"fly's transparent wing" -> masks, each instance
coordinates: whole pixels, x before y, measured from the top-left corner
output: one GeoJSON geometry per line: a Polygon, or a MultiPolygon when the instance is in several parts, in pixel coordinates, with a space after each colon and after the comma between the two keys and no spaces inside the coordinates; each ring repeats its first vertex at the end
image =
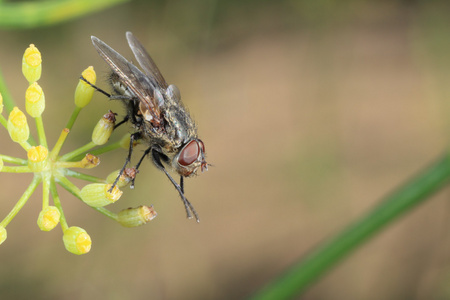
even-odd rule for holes
{"type": "Polygon", "coordinates": [[[127,32],[126,37],[129,45],[135,57],[142,69],[154,84],[157,88],[158,87],[164,91],[167,89],[168,85],[165,80],[155,63],[143,46],[134,36],[131,32],[127,32]]]}
{"type": "Polygon", "coordinates": [[[94,46],[99,54],[112,69],[120,78],[121,80],[134,95],[138,98],[148,111],[153,119],[155,124],[158,124],[162,122],[161,112],[159,107],[160,103],[159,99],[155,99],[155,95],[160,94],[158,89],[149,77],[143,73],[135,66],[129,62],[120,54],[105,43],[93,35],[91,38],[94,46]]]}

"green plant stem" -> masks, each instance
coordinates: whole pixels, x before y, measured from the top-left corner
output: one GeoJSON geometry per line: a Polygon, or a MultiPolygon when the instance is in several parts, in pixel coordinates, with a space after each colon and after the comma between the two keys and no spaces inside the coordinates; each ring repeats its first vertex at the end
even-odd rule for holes
{"type": "Polygon", "coordinates": [[[86,152],[93,148],[97,146],[96,144],[91,141],[87,144],[79,148],[60,157],[60,161],[69,161],[78,156],[82,154],[84,155],[81,157],[84,157],[86,152]]]}
{"type": "Polygon", "coordinates": [[[91,207],[93,208],[104,215],[112,219],[113,220],[117,221],[118,219],[118,215],[115,213],[114,213],[103,207],[91,207]]]}
{"type": "Polygon", "coordinates": [[[5,162],[12,163],[20,165],[28,165],[28,161],[23,159],[13,157],[5,155],[1,155],[0,153],[0,158],[5,162]]]}
{"type": "Polygon", "coordinates": [[[35,176],[30,184],[22,196],[10,212],[0,223],[0,226],[6,227],[17,214],[26,203],[41,181],[41,177],[39,176],[35,176]]]}
{"type": "Polygon", "coordinates": [[[13,3],[0,3],[0,26],[4,28],[33,28],[33,27],[49,25],[72,19],[107,8],[116,4],[128,1],[129,0],[98,0],[94,1],[90,0],[61,0],[59,1],[45,1],[33,2],[33,1],[13,3]]]}
{"type": "Polygon", "coordinates": [[[381,204],[376,207],[360,220],[356,222],[326,243],[318,248],[309,255],[294,265],[285,273],[266,286],[250,299],[290,299],[300,294],[317,279],[348,255],[359,246],[379,232],[389,224],[414,207],[426,199],[445,185],[450,179],[450,159],[449,154],[445,154],[442,158],[407,183],[385,199],[381,204]]]}
{"type": "Polygon", "coordinates": [[[7,121],[1,114],[0,116],[0,124],[4,126],[5,128],[6,130],[7,128],[7,121]]]}
{"type": "Polygon", "coordinates": [[[57,207],[60,212],[60,222],[62,229],[63,232],[69,227],[65,217],[57,190],[56,185],[54,180],[51,180],[50,189],[52,196],[54,205],[57,207]]]}
{"type": "Polygon", "coordinates": [[[35,118],[36,125],[39,139],[40,144],[46,148],[48,148],[44,127],[43,123],[42,116],[38,116],[40,117],[35,118]]]}
{"type": "Polygon", "coordinates": [[[70,131],[72,129],[73,125],[79,114],[82,108],[76,106],[65,128],[66,128],[70,131]]]}
{"type": "Polygon", "coordinates": [[[0,69],[0,92],[2,95],[4,105],[7,113],[11,112],[15,105],[14,101],[12,98],[10,93],[8,89],[2,73],[0,69]]]}
{"type": "Polygon", "coordinates": [[[64,171],[64,175],[83,180],[96,183],[105,183],[105,180],[94,176],[81,173],[69,169],[65,169],[64,171]]]}
{"type": "Polygon", "coordinates": [[[81,200],[82,200],[80,193],[81,193],[81,190],[66,178],[64,176],[60,175],[59,176],[55,176],[55,182],[59,184],[65,189],[73,195],[81,200]]]}
{"type": "MultiPolygon", "coordinates": [[[[104,153],[115,150],[119,148],[121,148],[121,141],[118,141],[107,145],[101,146],[91,151],[89,151],[90,154],[98,156],[104,153]]],[[[80,160],[84,158],[85,154],[84,153],[71,158],[72,160],[76,161],[80,160]]]]}

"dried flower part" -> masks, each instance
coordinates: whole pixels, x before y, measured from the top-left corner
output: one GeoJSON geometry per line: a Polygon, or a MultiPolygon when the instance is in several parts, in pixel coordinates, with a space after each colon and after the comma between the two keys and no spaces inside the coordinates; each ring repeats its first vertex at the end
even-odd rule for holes
{"type": "MultiPolygon", "coordinates": [[[[92,98],[94,92],[94,88],[84,81],[80,79],[75,92],[75,103],[77,107],[82,108],[89,104],[92,98]]],[[[82,76],[93,85],[96,83],[96,74],[92,66],[90,66],[82,72],[82,76]]]]}
{"type": "Polygon", "coordinates": [[[42,231],[49,231],[53,229],[59,223],[60,219],[60,211],[54,206],[48,206],[43,209],[40,213],[38,218],[37,223],[39,227],[42,231]]]}
{"type": "Polygon", "coordinates": [[[110,111],[102,117],[99,121],[95,127],[93,131],[92,138],[93,143],[97,145],[102,145],[106,143],[109,139],[114,129],[115,123],[115,114],[111,111],[110,111]]]}
{"type": "Polygon", "coordinates": [[[3,111],[3,106],[4,108],[3,102],[3,98],[0,92],[0,115],[3,111]]]}
{"type": "Polygon", "coordinates": [[[25,95],[26,105],[26,110],[28,114],[34,118],[41,116],[45,108],[45,97],[42,88],[37,84],[39,83],[35,82],[29,86],[27,90],[25,95]]]}
{"type": "Polygon", "coordinates": [[[82,159],[81,163],[83,166],[83,168],[90,169],[95,167],[99,165],[100,163],[100,159],[96,156],[89,153],[87,153],[85,157],[82,159]]]}
{"type": "Polygon", "coordinates": [[[70,227],[64,231],[63,240],[66,250],[74,254],[79,255],[85,254],[89,252],[91,248],[92,242],[90,237],[85,230],[79,227],[74,226],[70,227]]]}
{"type": "Polygon", "coordinates": [[[84,187],[81,191],[81,197],[84,202],[90,206],[95,207],[102,207],[115,202],[120,198],[123,193],[116,185],[110,193],[109,191],[113,185],[111,184],[93,183],[95,184],[89,184],[84,187]]]}
{"type": "Polygon", "coordinates": [[[7,232],[5,228],[6,227],[0,226],[0,245],[6,240],[7,236],[7,232]]]}
{"type": "MultiPolygon", "coordinates": [[[[135,168],[125,168],[124,171],[120,177],[116,184],[119,188],[121,188],[129,184],[136,176],[137,172],[135,168]]],[[[112,184],[120,173],[120,170],[116,170],[108,175],[106,179],[106,182],[112,184]]]]}
{"type": "Polygon", "coordinates": [[[157,215],[156,211],[153,208],[153,206],[140,206],[136,208],[130,208],[122,210],[118,214],[118,221],[122,226],[127,227],[134,227],[143,225],[149,222],[154,219],[157,215]]]}
{"type": "Polygon", "coordinates": [[[41,75],[42,69],[41,65],[42,61],[41,54],[37,48],[32,44],[25,50],[22,62],[22,70],[23,74],[27,80],[30,84],[34,82],[39,80],[41,75]]]}
{"type": "Polygon", "coordinates": [[[27,141],[29,137],[29,129],[26,117],[24,113],[16,107],[14,107],[9,116],[7,124],[7,129],[9,133],[11,138],[14,142],[21,143],[27,141]]]}

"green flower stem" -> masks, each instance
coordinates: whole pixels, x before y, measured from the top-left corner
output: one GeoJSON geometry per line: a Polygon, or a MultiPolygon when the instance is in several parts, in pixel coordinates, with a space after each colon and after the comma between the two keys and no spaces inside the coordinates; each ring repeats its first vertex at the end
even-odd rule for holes
{"type": "Polygon", "coordinates": [[[49,156],[51,160],[55,161],[57,159],[57,155],[58,156],[62,146],[64,143],[70,131],[68,128],[64,128],[61,133],[58,139],[49,156]]]}
{"type": "Polygon", "coordinates": [[[6,227],[10,222],[17,214],[26,203],[41,181],[41,177],[39,176],[34,176],[34,177],[31,183],[25,191],[21,198],[19,200],[7,216],[0,222],[0,226],[6,227]]]}
{"type": "Polygon", "coordinates": [[[112,212],[105,208],[101,207],[94,208],[93,206],[94,209],[108,217],[116,221],[118,220],[118,216],[117,214],[112,212]]]}
{"type": "Polygon", "coordinates": [[[59,196],[57,192],[56,185],[54,180],[51,180],[50,187],[50,192],[51,192],[54,204],[58,209],[60,213],[60,222],[62,229],[63,232],[69,227],[64,214],[63,211],[59,196]]]}
{"type": "Polygon", "coordinates": [[[92,142],[89,143],[79,148],[60,157],[60,161],[67,161],[71,160],[75,157],[80,156],[82,153],[84,158],[86,152],[87,152],[91,149],[97,146],[97,145],[92,142]]]}
{"type": "Polygon", "coordinates": [[[62,175],[56,175],[55,177],[56,182],[73,195],[81,200],[82,200],[80,192],[82,191],[75,185],[62,175]]]}
{"type": "Polygon", "coordinates": [[[5,106],[6,110],[8,113],[12,111],[15,105],[15,104],[7,87],[6,83],[2,74],[1,69],[0,71],[0,93],[2,94],[4,106],[5,106]]]}
{"type": "Polygon", "coordinates": [[[12,157],[11,156],[3,155],[0,154],[0,158],[5,162],[17,164],[22,165],[27,165],[28,163],[28,161],[23,159],[12,157]]]}
{"type": "Polygon", "coordinates": [[[450,159],[449,154],[445,154],[441,159],[404,185],[388,197],[364,217],[350,226],[339,234],[294,265],[285,273],[277,278],[267,286],[257,293],[250,299],[290,299],[300,294],[308,287],[359,246],[379,232],[389,224],[410,210],[436,192],[446,184],[450,179],[450,159]]]}
{"type": "Polygon", "coordinates": [[[44,173],[42,174],[43,180],[43,205],[42,207],[43,209],[49,206],[49,202],[50,186],[51,177],[50,173],[44,173]]]}
{"type": "Polygon", "coordinates": [[[4,115],[0,115],[0,124],[3,125],[7,130],[7,120],[2,116],[4,115]]]}
{"type": "Polygon", "coordinates": [[[38,134],[40,145],[41,145],[48,149],[45,132],[43,123],[42,118],[40,115],[39,117],[35,118],[36,126],[38,134]]]}
{"type": "Polygon", "coordinates": [[[32,147],[28,141],[24,142],[21,142],[19,143],[24,150],[27,151],[32,147]]]}
{"type": "Polygon", "coordinates": [[[65,169],[64,172],[65,176],[69,176],[75,178],[91,182],[98,183],[105,183],[107,182],[103,179],[93,176],[85,174],[80,173],[69,169],[65,169]]]}
{"type": "Polygon", "coordinates": [[[72,129],[73,125],[77,118],[82,108],[75,106],[74,110],[66,126],[66,128],[70,131],[72,129]]]}
{"type": "MultiPolygon", "coordinates": [[[[95,149],[89,152],[90,154],[98,156],[104,153],[115,150],[122,147],[120,141],[118,141],[107,145],[105,145],[95,149]]],[[[78,155],[72,159],[76,161],[79,160],[80,160],[85,157],[85,154],[83,153],[79,155],[78,155]]]]}
{"type": "MultiPolygon", "coordinates": [[[[57,178],[57,182],[64,188],[75,196],[81,200],[82,200],[80,193],[80,189],[77,187],[66,178],[63,176],[58,176],[57,178]]],[[[118,217],[117,214],[114,213],[106,209],[101,207],[99,208],[94,208],[93,206],[94,209],[108,217],[112,219],[117,221],[118,217]]]]}
{"type": "Polygon", "coordinates": [[[28,166],[3,166],[1,172],[8,173],[30,173],[32,172],[29,168],[28,166]]]}
{"type": "Polygon", "coordinates": [[[0,3],[0,26],[4,28],[34,28],[38,26],[43,26],[60,23],[60,22],[72,19],[107,8],[108,7],[127,1],[128,0],[98,0],[94,1],[90,0],[61,0],[59,1],[45,1],[33,2],[33,1],[13,3],[0,3]]]}

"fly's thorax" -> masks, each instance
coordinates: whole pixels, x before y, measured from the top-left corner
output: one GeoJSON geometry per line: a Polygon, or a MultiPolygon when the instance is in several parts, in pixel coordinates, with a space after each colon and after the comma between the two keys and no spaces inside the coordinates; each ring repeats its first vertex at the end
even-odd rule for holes
{"type": "Polygon", "coordinates": [[[167,103],[173,105],[167,105],[164,111],[164,118],[166,121],[165,130],[167,134],[176,146],[176,147],[180,147],[188,141],[192,140],[197,136],[195,123],[192,120],[189,114],[185,109],[180,103],[167,103]]]}

